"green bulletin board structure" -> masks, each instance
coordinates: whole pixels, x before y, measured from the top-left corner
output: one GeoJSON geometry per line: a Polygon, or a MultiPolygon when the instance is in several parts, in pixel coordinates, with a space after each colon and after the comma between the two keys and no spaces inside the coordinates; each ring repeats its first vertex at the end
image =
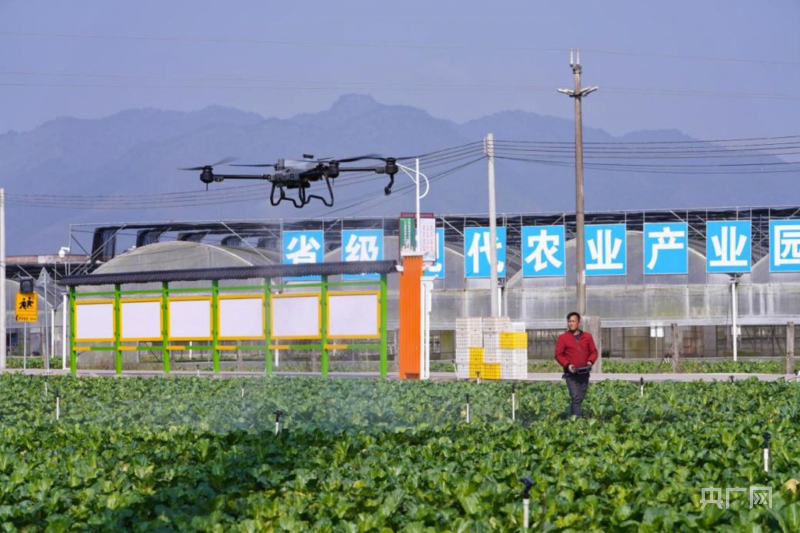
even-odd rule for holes
{"type": "Polygon", "coordinates": [[[121,311],[123,297],[160,298],[161,327],[160,344],[164,374],[170,374],[170,352],[187,348],[180,341],[170,337],[170,303],[186,294],[209,294],[196,300],[211,299],[211,335],[207,344],[192,344],[191,349],[206,349],[211,351],[214,374],[220,372],[220,351],[235,349],[262,350],[265,357],[265,373],[273,373],[271,350],[303,350],[319,352],[321,374],[327,377],[329,370],[328,351],[334,349],[378,349],[380,356],[380,376],[387,377],[387,276],[397,271],[395,261],[374,261],[292,265],[273,265],[263,266],[176,270],[73,276],[62,278],[59,284],[68,287],[70,336],[69,341],[71,374],[76,375],[78,352],[85,351],[113,352],[116,374],[122,374],[122,353],[126,351],[159,349],[157,346],[123,345],[121,311]],[[378,287],[377,293],[379,304],[377,342],[364,342],[332,343],[328,337],[329,331],[327,304],[330,293],[337,296],[349,293],[337,291],[329,293],[329,288],[338,287],[361,289],[369,285],[378,287]],[[314,292],[319,291],[320,311],[320,330],[317,342],[310,344],[273,344],[271,308],[275,293],[286,289],[301,289],[314,292]],[[224,298],[232,296],[245,298],[249,296],[263,299],[263,335],[257,344],[220,344],[220,302],[221,292],[224,298]],[[113,341],[99,345],[76,338],[76,307],[83,303],[113,304],[113,341]],[[361,274],[380,273],[379,281],[329,281],[329,277],[344,274],[361,274]],[[320,281],[294,282],[287,284],[276,284],[273,280],[292,276],[321,276],[320,281]],[[219,281],[233,279],[249,280],[262,279],[263,283],[237,286],[220,286],[219,281]],[[209,281],[209,287],[173,287],[170,282],[209,281]],[[159,284],[153,289],[124,290],[124,286],[133,284],[159,284]],[[99,285],[113,286],[113,290],[95,291],[77,289],[99,285]]]}

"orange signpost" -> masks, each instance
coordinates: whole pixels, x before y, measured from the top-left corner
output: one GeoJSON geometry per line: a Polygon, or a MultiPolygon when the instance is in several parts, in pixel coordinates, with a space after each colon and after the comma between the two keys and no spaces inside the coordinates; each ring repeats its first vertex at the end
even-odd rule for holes
{"type": "Polygon", "coordinates": [[[419,379],[421,371],[420,365],[421,341],[421,283],[423,271],[423,259],[422,254],[406,253],[402,257],[402,271],[400,275],[399,343],[399,379],[419,379]]]}

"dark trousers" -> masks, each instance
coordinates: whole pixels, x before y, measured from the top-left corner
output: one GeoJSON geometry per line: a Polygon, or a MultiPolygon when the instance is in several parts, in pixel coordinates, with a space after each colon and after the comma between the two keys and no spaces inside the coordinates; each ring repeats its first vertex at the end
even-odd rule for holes
{"type": "Polygon", "coordinates": [[[581,374],[581,375],[566,373],[565,377],[570,396],[570,415],[574,415],[578,417],[582,417],[582,411],[581,406],[587,392],[589,383],[589,374],[581,374]]]}

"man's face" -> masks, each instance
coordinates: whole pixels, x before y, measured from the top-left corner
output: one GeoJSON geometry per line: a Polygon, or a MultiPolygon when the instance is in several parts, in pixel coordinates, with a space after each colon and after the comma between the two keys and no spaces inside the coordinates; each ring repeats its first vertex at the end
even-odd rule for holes
{"type": "Polygon", "coordinates": [[[580,325],[580,321],[578,317],[573,315],[574,316],[569,317],[568,322],[568,327],[570,331],[574,332],[578,330],[580,325]]]}

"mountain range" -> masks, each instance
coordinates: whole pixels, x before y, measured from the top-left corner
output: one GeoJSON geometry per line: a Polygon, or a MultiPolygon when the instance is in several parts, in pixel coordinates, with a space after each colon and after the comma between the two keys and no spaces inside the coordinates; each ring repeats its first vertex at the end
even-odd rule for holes
{"type": "MultiPolygon", "coordinates": [[[[573,142],[573,121],[521,111],[506,111],[460,123],[435,117],[416,107],[383,104],[366,95],[345,95],[325,111],[283,119],[269,118],[232,108],[214,106],[191,112],[144,109],[126,110],[101,119],[58,118],[27,132],[10,132],[0,135],[0,182],[10,196],[7,208],[7,254],[52,253],[66,244],[70,223],[184,220],[261,219],[375,215],[392,217],[414,208],[413,190],[401,191],[411,181],[399,174],[395,194],[384,197],[385,175],[335,188],[336,204],[332,209],[313,204],[300,211],[286,206],[272,207],[262,194],[243,202],[164,209],[113,210],[37,208],[19,202],[19,195],[54,196],[140,195],[204,190],[197,173],[178,171],[179,167],[203,165],[232,155],[244,163],[271,163],[282,157],[299,159],[305,152],[320,157],[341,157],[367,153],[410,156],[478,142],[491,131],[498,140],[553,142],[573,142]]],[[[587,163],[585,183],[587,211],[787,204],[786,191],[791,187],[792,173],[759,174],[759,166],[740,167],[730,174],[704,175],[666,171],[652,174],[632,167],[601,171],[587,163]]],[[[574,176],[568,147],[563,147],[558,166],[497,159],[497,213],[574,211],[574,176]]],[[[422,209],[440,214],[487,213],[486,161],[479,162],[432,182],[430,194],[423,200],[422,209]]],[[[646,130],[615,136],[601,129],[585,127],[584,138],[587,143],[683,143],[694,139],[677,130],[646,130]]],[[[209,198],[239,184],[213,184],[209,198]]],[[[421,171],[433,176],[466,160],[421,171]]],[[[712,164],[737,163],[743,159],[726,158],[724,152],[712,164]]],[[[781,161],[770,156],[751,160],[762,163],[781,161]]],[[[645,161],[668,165],[670,160],[645,161]]]]}

